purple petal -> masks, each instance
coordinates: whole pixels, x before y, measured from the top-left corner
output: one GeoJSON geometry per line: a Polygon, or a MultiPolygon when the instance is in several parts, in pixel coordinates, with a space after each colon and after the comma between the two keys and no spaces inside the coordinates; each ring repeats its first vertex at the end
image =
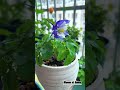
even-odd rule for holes
{"type": "MultiPolygon", "coordinates": [[[[70,22],[69,20],[59,20],[59,22],[58,20],[54,26],[53,24],[52,31],[53,29],[52,36],[53,34],[55,38],[58,38],[62,40],[64,38],[61,36],[59,36],[57,28],[58,29],[60,27],[64,26],[64,22],[66,24],[70,22]]],[[[65,37],[67,35],[69,35],[67,31],[65,31],[64,33],[65,37]]]]}
{"type": "Polygon", "coordinates": [[[59,36],[59,39],[62,40],[63,40],[63,37],[59,36]]]}
{"type": "Polygon", "coordinates": [[[69,35],[67,31],[64,32],[65,36],[69,35]]]}
{"type": "Polygon", "coordinates": [[[57,26],[54,26],[53,24],[52,30],[57,30],[57,26]]]}
{"type": "Polygon", "coordinates": [[[62,40],[64,38],[61,36],[59,36],[57,31],[55,29],[52,33],[54,36],[54,38],[58,38],[62,40]]]}
{"type": "Polygon", "coordinates": [[[55,26],[60,27],[63,22],[67,23],[66,24],[70,22],[69,20],[60,20],[58,21],[57,21],[55,26]]]}
{"type": "Polygon", "coordinates": [[[51,33],[53,34],[55,38],[59,38],[58,34],[57,36],[57,31],[55,30],[51,33]]]}

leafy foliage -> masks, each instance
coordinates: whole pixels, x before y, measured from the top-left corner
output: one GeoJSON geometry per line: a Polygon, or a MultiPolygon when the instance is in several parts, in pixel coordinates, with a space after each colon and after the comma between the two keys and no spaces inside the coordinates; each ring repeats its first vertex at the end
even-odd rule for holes
{"type": "Polygon", "coordinates": [[[76,36],[77,38],[80,31],[77,28],[73,27],[68,27],[70,35],[63,40],[56,39],[51,36],[51,32],[52,26],[53,25],[56,23],[52,20],[54,19],[50,19],[42,18],[42,20],[40,20],[38,19],[38,15],[43,13],[44,12],[39,10],[39,13],[38,12],[37,8],[36,6],[36,8],[37,12],[36,10],[35,28],[35,40],[36,42],[35,47],[35,51],[36,63],[40,66],[42,65],[44,61],[48,61],[53,57],[58,61],[63,61],[65,66],[66,65],[67,65],[71,63],[75,58],[76,54],[78,51],[79,46],[75,39],[76,39],[76,36]],[[74,31],[74,35],[73,33],[74,31]]]}
{"type": "Polygon", "coordinates": [[[118,72],[113,72],[111,73],[109,78],[107,79],[105,79],[105,86],[107,90],[119,90],[120,88],[120,81],[119,83],[120,77],[120,71],[116,71],[118,72]]]}
{"type": "MultiPolygon", "coordinates": [[[[117,11],[119,12],[115,14],[119,16],[117,18],[116,16],[117,23],[113,22],[115,29],[114,28],[115,41],[116,39],[115,48],[115,52],[114,50],[115,54],[114,52],[113,66],[113,70],[111,74],[110,72],[109,78],[105,79],[104,78],[105,84],[105,88],[108,90],[119,90],[120,88],[120,81],[119,83],[120,79],[120,73],[119,66],[117,66],[118,64],[117,60],[118,62],[120,60],[119,55],[120,49],[119,45],[120,47],[120,35],[119,37],[120,29],[120,11],[117,11]]],[[[119,8],[120,10],[120,5],[119,8]]]]}
{"type": "Polygon", "coordinates": [[[83,83],[81,84],[85,84],[85,57],[83,55],[79,60],[79,69],[78,76],[79,80],[83,83]]]}
{"type": "Polygon", "coordinates": [[[99,34],[104,32],[104,28],[103,30],[105,19],[106,21],[106,10],[105,10],[99,6],[97,4],[96,6],[95,0],[90,0],[86,5],[86,15],[87,15],[86,19],[85,23],[86,21],[86,26],[85,39],[86,41],[85,40],[86,49],[85,47],[86,54],[85,52],[86,58],[86,70],[85,68],[86,72],[86,86],[90,84],[94,79],[95,77],[96,79],[97,73],[96,75],[97,69],[97,65],[99,64],[103,65],[105,52],[105,46],[106,42],[105,41],[106,39],[99,35],[99,34]],[[92,78],[89,78],[90,77],[92,78]]]}
{"type": "MultiPolygon", "coordinates": [[[[34,80],[34,70],[30,70],[30,69],[34,69],[34,54],[33,56],[34,48],[34,38],[33,40],[34,32],[34,24],[32,20],[25,18],[27,17],[23,15],[24,9],[26,9],[26,5],[25,2],[21,1],[18,3],[9,4],[7,0],[1,0],[0,3],[0,14],[1,12],[0,19],[0,77],[2,81],[3,85],[3,90],[18,90],[19,86],[19,79],[23,81],[29,81],[34,80]],[[22,16],[22,20],[21,18],[22,16]],[[12,84],[11,82],[12,80],[12,84]]],[[[31,10],[28,6],[27,9],[28,11],[31,10]]],[[[29,4],[31,4],[30,2],[29,4]]]]}
{"type": "Polygon", "coordinates": [[[68,65],[69,64],[75,59],[75,55],[78,50],[79,45],[74,41],[69,38],[66,40],[62,41],[58,39],[54,39],[48,34],[46,34],[46,36],[45,34],[41,40],[39,38],[39,41],[38,39],[35,47],[36,55],[36,61],[38,65],[41,65],[43,62],[44,61],[51,59],[53,55],[55,57],[56,59],[56,60],[60,61],[64,61],[64,65],[68,65]]]}
{"type": "Polygon", "coordinates": [[[79,29],[74,26],[70,27],[69,25],[67,29],[68,31],[68,32],[72,39],[78,39],[78,35],[79,36],[81,31],[83,30],[81,29],[79,29]]]}
{"type": "Polygon", "coordinates": [[[0,76],[4,77],[3,78],[3,85],[5,85],[4,90],[8,90],[7,88],[14,90],[17,90],[15,89],[11,89],[13,88],[17,88],[19,87],[14,85],[18,85],[14,83],[12,87],[11,80],[10,81],[9,77],[17,78],[12,80],[13,82],[15,81],[17,83],[17,81],[16,81],[19,76],[22,80],[23,80],[27,81],[32,80],[35,78],[33,77],[32,76],[32,72],[34,75],[34,70],[30,70],[30,72],[28,72],[29,68],[34,68],[34,60],[33,62],[34,58],[33,55],[32,55],[34,50],[34,45],[33,41],[34,41],[32,38],[33,32],[31,32],[29,28],[31,28],[33,27],[31,25],[28,29],[25,24],[28,23],[26,24],[30,25],[30,21],[28,20],[23,24],[25,25],[21,25],[15,33],[11,34],[4,40],[0,43],[0,76]],[[21,30],[24,28],[24,31],[21,30]],[[11,86],[6,86],[6,85],[10,85],[11,86]],[[22,67],[27,66],[24,68],[22,67]],[[33,45],[33,46],[29,46],[32,45],[33,45]],[[8,77],[8,81],[7,79],[8,77]],[[32,64],[29,64],[30,63],[32,64]],[[27,79],[28,78],[30,79],[27,79]],[[4,81],[5,80],[7,81],[4,81]]]}

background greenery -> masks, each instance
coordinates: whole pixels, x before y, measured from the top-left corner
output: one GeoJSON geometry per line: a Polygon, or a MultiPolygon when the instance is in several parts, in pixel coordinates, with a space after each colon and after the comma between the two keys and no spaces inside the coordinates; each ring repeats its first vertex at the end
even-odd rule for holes
{"type": "Polygon", "coordinates": [[[86,54],[85,52],[85,60],[86,60],[85,64],[86,66],[85,71],[86,75],[85,73],[86,86],[87,86],[93,82],[97,77],[98,73],[98,69],[97,68],[98,64],[102,65],[103,67],[104,61],[105,50],[105,46],[108,42],[109,41],[105,38],[101,36],[101,33],[105,32],[104,31],[104,26],[106,19],[106,15],[107,11],[105,10],[100,6],[96,5],[96,1],[94,0],[89,0],[86,5],[86,16],[85,23],[86,21],[85,25],[86,29],[85,34],[85,48],[86,46],[85,50],[86,54]]]}
{"type": "MultiPolygon", "coordinates": [[[[34,11],[34,6],[31,9],[31,6],[27,6],[26,2],[21,1],[15,2],[17,3],[13,2],[8,3],[8,0],[0,0],[0,39],[0,78],[2,82],[3,90],[18,90],[20,86],[20,81],[26,82],[31,81],[35,82],[34,81],[34,37],[34,15],[31,15],[31,17],[29,18],[27,18],[32,11],[34,11]],[[30,13],[25,12],[27,11],[26,10],[30,12],[30,13]]],[[[34,5],[34,2],[35,1],[30,0],[27,1],[30,5],[34,5]]]]}

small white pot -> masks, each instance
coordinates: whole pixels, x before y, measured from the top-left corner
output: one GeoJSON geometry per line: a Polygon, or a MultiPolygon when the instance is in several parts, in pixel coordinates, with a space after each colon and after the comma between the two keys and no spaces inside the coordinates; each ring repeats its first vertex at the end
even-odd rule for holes
{"type": "Polygon", "coordinates": [[[103,77],[103,70],[101,66],[99,65],[98,64],[98,69],[99,73],[98,71],[98,76],[94,82],[90,85],[87,87],[86,86],[86,90],[105,90],[105,87],[103,77]]]}
{"type": "Polygon", "coordinates": [[[43,65],[40,67],[37,65],[35,65],[35,70],[38,78],[40,82],[43,86],[45,90],[72,90],[72,86],[74,85],[70,84],[64,84],[64,81],[69,81],[73,82],[71,81],[76,81],[77,75],[78,75],[79,67],[78,59],[75,59],[72,63],[67,66],[63,66],[55,67],[51,66],[43,65]]]}

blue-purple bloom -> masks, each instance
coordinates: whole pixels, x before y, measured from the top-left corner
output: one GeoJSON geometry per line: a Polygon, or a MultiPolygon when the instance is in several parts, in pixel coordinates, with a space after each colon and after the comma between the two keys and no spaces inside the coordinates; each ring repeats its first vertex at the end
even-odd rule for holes
{"type": "Polygon", "coordinates": [[[66,23],[67,24],[71,21],[67,20],[61,20],[57,21],[55,25],[54,24],[52,30],[53,30],[52,34],[53,34],[55,38],[60,38],[61,39],[65,38],[66,35],[68,35],[66,23]]]}

